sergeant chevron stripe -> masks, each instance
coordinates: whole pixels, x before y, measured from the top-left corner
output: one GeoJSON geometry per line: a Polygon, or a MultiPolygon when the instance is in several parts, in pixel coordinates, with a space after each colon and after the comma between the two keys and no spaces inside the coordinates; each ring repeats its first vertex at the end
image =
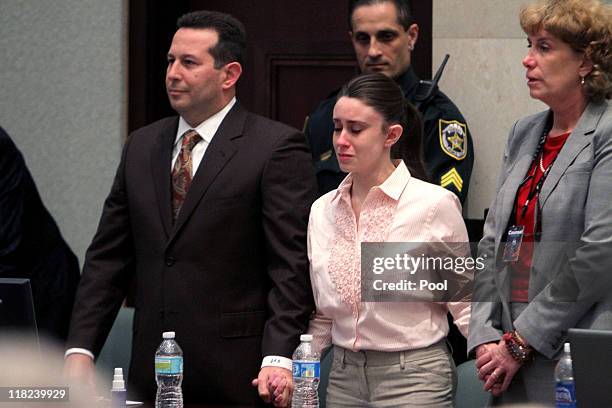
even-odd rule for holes
{"type": "Polygon", "coordinates": [[[463,180],[457,171],[455,167],[454,167],[446,173],[441,177],[441,186],[445,188],[450,185],[454,185],[458,192],[461,192],[463,184],[463,180]]]}

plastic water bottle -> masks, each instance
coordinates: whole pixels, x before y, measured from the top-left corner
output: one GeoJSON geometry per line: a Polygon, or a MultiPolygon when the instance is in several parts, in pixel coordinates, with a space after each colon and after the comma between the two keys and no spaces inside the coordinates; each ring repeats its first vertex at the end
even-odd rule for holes
{"type": "Polygon", "coordinates": [[[111,394],[111,408],[126,408],[126,402],[127,392],[125,386],[125,381],[124,381],[122,368],[114,368],[114,374],[112,383],[111,394]]]}
{"type": "Polygon", "coordinates": [[[183,354],[181,349],[175,339],[175,332],[163,332],[163,340],[155,354],[155,370],[157,389],[155,408],[183,408],[183,399],[181,386],[183,375],[183,354]]]}
{"type": "Polygon", "coordinates": [[[556,387],[555,390],[555,408],[576,408],[576,401],[575,390],[572,366],[572,361],[570,351],[570,343],[564,343],[564,353],[556,366],[554,374],[556,387]]]}
{"type": "Polygon", "coordinates": [[[319,401],[317,389],[320,378],[320,355],[312,350],[312,335],[305,334],[300,337],[301,343],[295,351],[293,355],[293,371],[294,389],[292,401],[292,408],[319,408],[319,401]]]}

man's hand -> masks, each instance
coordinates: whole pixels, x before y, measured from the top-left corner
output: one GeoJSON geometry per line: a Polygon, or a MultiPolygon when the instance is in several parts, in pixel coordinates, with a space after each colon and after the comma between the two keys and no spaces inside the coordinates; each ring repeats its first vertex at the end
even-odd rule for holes
{"type": "Polygon", "coordinates": [[[267,403],[272,402],[275,407],[288,407],[290,406],[293,389],[292,372],[284,368],[268,366],[266,367],[262,367],[257,378],[252,381],[252,385],[258,388],[259,396],[267,403]]]}
{"type": "Polygon", "coordinates": [[[92,358],[87,355],[78,353],[73,353],[66,357],[64,365],[64,376],[68,382],[76,386],[83,387],[88,394],[95,395],[95,366],[92,358]]]}
{"type": "Polygon", "coordinates": [[[480,346],[477,350],[477,357],[476,366],[478,370],[478,377],[485,382],[484,389],[491,392],[495,396],[500,396],[509,386],[513,377],[520,368],[521,364],[514,360],[507,350],[503,339],[496,345],[491,346],[491,343],[480,346]],[[485,345],[490,347],[484,347],[482,351],[479,349],[485,345]]]}

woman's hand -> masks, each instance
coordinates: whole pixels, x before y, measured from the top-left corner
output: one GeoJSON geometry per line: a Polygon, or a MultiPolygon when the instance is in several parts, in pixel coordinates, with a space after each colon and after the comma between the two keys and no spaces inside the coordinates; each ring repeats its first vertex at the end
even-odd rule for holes
{"type": "Polygon", "coordinates": [[[476,365],[479,378],[485,382],[484,389],[491,392],[495,396],[501,395],[509,386],[512,379],[521,366],[509,353],[503,339],[498,344],[490,343],[479,346],[476,353],[477,357],[476,365]]]}
{"type": "MultiPolygon", "coordinates": [[[[477,361],[480,359],[482,365],[490,361],[491,357],[489,351],[496,347],[497,343],[492,342],[488,343],[482,344],[476,348],[476,355],[477,361]]],[[[484,371],[481,375],[481,370],[477,367],[477,373],[479,379],[486,383],[490,376],[490,374],[484,375],[484,371]]],[[[501,386],[501,382],[496,382],[493,386],[489,391],[492,393],[498,393],[501,386]]]]}

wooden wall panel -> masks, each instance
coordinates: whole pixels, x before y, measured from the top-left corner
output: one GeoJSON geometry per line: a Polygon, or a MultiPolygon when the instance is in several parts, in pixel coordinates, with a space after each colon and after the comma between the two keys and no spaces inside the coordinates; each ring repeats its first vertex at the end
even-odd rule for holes
{"type": "Polygon", "coordinates": [[[286,55],[273,55],[268,57],[268,64],[269,74],[266,79],[269,87],[266,97],[268,108],[267,116],[301,129],[303,125],[306,114],[312,111],[320,101],[329,95],[332,90],[337,89],[338,85],[349,79],[358,72],[352,57],[343,58],[332,56],[324,56],[317,58],[286,55]],[[317,86],[312,86],[315,79],[317,86]]]}

